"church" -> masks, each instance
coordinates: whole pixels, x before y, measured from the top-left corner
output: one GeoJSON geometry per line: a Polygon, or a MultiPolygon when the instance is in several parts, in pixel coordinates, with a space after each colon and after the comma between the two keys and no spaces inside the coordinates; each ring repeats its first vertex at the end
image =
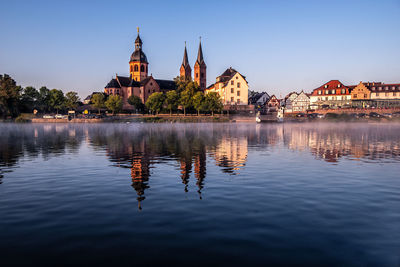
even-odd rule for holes
{"type": "MultiPolygon", "coordinates": [[[[145,54],[142,49],[143,42],[140,37],[138,28],[138,34],[135,43],[135,49],[130,58],[129,65],[129,77],[117,75],[107,84],[104,90],[105,94],[110,95],[119,95],[123,100],[123,110],[132,110],[133,108],[128,102],[128,98],[133,95],[138,96],[144,104],[150,95],[156,92],[165,92],[176,89],[176,83],[172,80],[167,80],[155,79],[152,75],[148,76],[148,67],[149,63],[145,54]]],[[[204,92],[206,88],[206,65],[204,61],[201,43],[200,39],[197,59],[194,66],[194,80],[204,92]]],[[[191,73],[191,68],[189,63],[185,43],[183,62],[180,68],[180,80],[192,80],[191,73]]]]}
{"type": "Polygon", "coordinates": [[[138,34],[135,43],[135,49],[130,58],[129,65],[129,70],[130,76],[128,77],[117,75],[107,84],[104,90],[105,94],[110,95],[119,95],[123,100],[123,110],[130,110],[134,108],[128,103],[128,98],[133,95],[138,96],[144,104],[150,95],[156,92],[165,92],[176,89],[176,83],[172,80],[165,80],[155,79],[152,75],[148,76],[148,67],[149,63],[145,54],[142,49],[143,42],[140,37],[138,28],[138,34]]]}

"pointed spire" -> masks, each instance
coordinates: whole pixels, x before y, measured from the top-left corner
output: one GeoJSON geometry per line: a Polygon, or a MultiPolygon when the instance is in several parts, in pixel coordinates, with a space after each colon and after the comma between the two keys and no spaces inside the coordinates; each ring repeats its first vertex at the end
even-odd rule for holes
{"type": "Polygon", "coordinates": [[[186,69],[186,66],[190,65],[189,64],[187,52],[186,45],[186,40],[185,42],[185,46],[183,60],[182,64],[186,69]]]}
{"type": "Polygon", "coordinates": [[[201,42],[201,38],[200,36],[200,41],[199,45],[198,54],[196,62],[199,64],[203,63],[204,62],[202,49],[201,42]]]}

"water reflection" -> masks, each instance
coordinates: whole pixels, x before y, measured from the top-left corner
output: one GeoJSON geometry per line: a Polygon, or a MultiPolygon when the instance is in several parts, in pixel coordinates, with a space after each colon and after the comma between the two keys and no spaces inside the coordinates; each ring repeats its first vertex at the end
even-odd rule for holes
{"type": "Polygon", "coordinates": [[[174,124],[129,124],[78,125],[68,124],[29,125],[1,124],[0,129],[0,185],[4,180],[7,172],[18,166],[19,160],[23,158],[29,160],[40,157],[45,160],[69,153],[74,154],[79,153],[81,146],[85,145],[96,151],[104,152],[113,166],[130,169],[132,187],[136,191],[139,210],[145,197],[145,192],[150,186],[151,169],[170,161],[178,170],[179,180],[184,185],[183,191],[188,193],[190,177],[195,178],[196,190],[200,199],[206,182],[207,164],[213,164],[219,167],[221,171],[229,175],[238,175],[245,166],[248,159],[249,150],[266,151],[275,147],[311,154],[317,159],[336,164],[340,159],[362,160],[366,162],[399,161],[400,155],[400,138],[398,134],[400,125],[394,124],[273,124],[266,125],[245,124],[188,124],[184,125],[174,124]]]}

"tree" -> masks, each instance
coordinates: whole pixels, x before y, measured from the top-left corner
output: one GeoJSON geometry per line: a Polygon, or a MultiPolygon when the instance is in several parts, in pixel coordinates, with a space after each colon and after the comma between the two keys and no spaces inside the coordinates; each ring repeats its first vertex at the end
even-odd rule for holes
{"type": "Polygon", "coordinates": [[[144,107],[144,103],[143,105],[141,98],[137,96],[133,95],[131,95],[128,99],[128,103],[133,106],[134,106],[135,109],[142,111],[144,107]]]}
{"type": "Polygon", "coordinates": [[[16,83],[9,75],[5,74],[4,75],[0,75],[0,114],[1,114],[5,117],[9,115],[14,116],[18,115],[19,112],[18,107],[18,102],[21,95],[21,87],[16,85],[16,83]]]}
{"type": "Polygon", "coordinates": [[[187,89],[185,89],[181,94],[179,103],[183,106],[184,110],[184,116],[186,116],[186,109],[191,107],[192,106],[192,102],[193,92],[191,90],[187,89]]]}
{"type": "Polygon", "coordinates": [[[193,98],[193,105],[196,110],[197,110],[198,114],[198,116],[200,115],[200,111],[204,108],[205,101],[204,93],[199,91],[199,92],[196,93],[193,98]]]}
{"type": "Polygon", "coordinates": [[[172,115],[172,110],[174,110],[178,107],[179,103],[179,95],[177,91],[175,90],[171,90],[166,93],[165,105],[166,103],[167,107],[170,111],[170,115],[172,115]]]}
{"type": "Polygon", "coordinates": [[[146,102],[146,107],[152,111],[155,111],[157,115],[161,110],[163,106],[165,99],[165,95],[161,92],[157,92],[150,95],[146,102]]]}
{"type": "Polygon", "coordinates": [[[77,93],[75,92],[69,91],[71,92],[66,93],[65,98],[65,107],[71,110],[76,109],[77,105],[78,107],[78,101],[79,103],[80,99],[77,93]]]}
{"type": "Polygon", "coordinates": [[[50,107],[54,110],[56,110],[57,113],[57,115],[59,110],[64,108],[65,100],[64,93],[60,90],[56,89],[52,89],[49,93],[49,103],[50,107]]]}
{"type": "Polygon", "coordinates": [[[98,114],[100,114],[100,110],[105,107],[105,103],[104,94],[100,93],[95,93],[97,94],[93,94],[91,99],[92,105],[94,108],[98,109],[98,114]]]}
{"type": "Polygon", "coordinates": [[[43,112],[44,112],[48,111],[50,106],[49,102],[50,98],[50,90],[46,87],[44,86],[39,89],[39,93],[37,101],[38,108],[43,112]]]}
{"type": "Polygon", "coordinates": [[[214,116],[214,112],[221,111],[223,107],[223,105],[219,94],[215,92],[209,92],[205,97],[205,106],[207,109],[208,110],[212,112],[212,116],[214,116]]]}
{"type": "Polygon", "coordinates": [[[106,107],[110,110],[111,110],[114,116],[115,112],[119,112],[122,108],[123,104],[122,99],[119,95],[110,95],[105,103],[106,107]]]}
{"type": "Polygon", "coordinates": [[[38,103],[39,93],[36,89],[36,88],[30,86],[25,88],[24,89],[20,101],[22,110],[26,112],[32,112],[33,110],[34,109],[38,107],[38,103]]]}

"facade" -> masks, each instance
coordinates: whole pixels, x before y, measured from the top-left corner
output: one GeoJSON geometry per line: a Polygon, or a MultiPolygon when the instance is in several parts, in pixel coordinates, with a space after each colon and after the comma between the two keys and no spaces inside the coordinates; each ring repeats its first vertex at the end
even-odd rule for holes
{"type": "Polygon", "coordinates": [[[128,98],[133,95],[138,96],[144,104],[151,94],[157,92],[165,92],[176,88],[175,82],[171,80],[163,80],[155,79],[151,76],[148,76],[148,66],[149,64],[146,56],[142,50],[142,45],[143,43],[139,35],[139,29],[135,44],[135,49],[130,58],[129,65],[129,70],[130,76],[128,77],[117,75],[105,86],[104,91],[106,95],[119,95],[123,101],[123,109],[130,110],[134,108],[128,103],[128,98]]]}
{"type": "MultiPolygon", "coordinates": [[[[206,88],[206,66],[203,55],[201,43],[200,39],[197,58],[194,67],[194,80],[203,92],[206,88]]],[[[185,47],[182,65],[181,64],[180,71],[180,79],[183,80],[192,80],[191,72],[191,68],[189,63],[187,53],[186,44],[185,42],[185,47]]]]}
{"type": "Polygon", "coordinates": [[[351,88],[342,84],[339,80],[332,80],[315,89],[314,89],[310,97],[310,106],[312,109],[327,108],[337,108],[350,107],[351,103],[351,96],[350,92],[351,88]]]}
{"type": "Polygon", "coordinates": [[[267,103],[268,111],[277,111],[280,107],[280,100],[274,95],[273,94],[267,103]]]}
{"type": "Polygon", "coordinates": [[[293,100],[291,104],[292,108],[292,112],[305,112],[309,109],[310,105],[310,97],[302,91],[301,91],[299,95],[293,100]]]}
{"type": "Polygon", "coordinates": [[[371,106],[376,107],[399,107],[400,105],[400,84],[394,84],[374,83],[368,83],[367,86],[368,88],[371,92],[371,106]]]}
{"type": "Polygon", "coordinates": [[[352,107],[366,108],[370,106],[371,104],[371,92],[368,88],[367,86],[368,85],[361,82],[351,90],[352,107]]]}
{"type": "Polygon", "coordinates": [[[207,93],[211,92],[215,92],[219,94],[224,105],[248,105],[248,84],[245,77],[231,67],[230,67],[221,75],[216,78],[216,83],[208,87],[205,92],[207,93]]]}
{"type": "Polygon", "coordinates": [[[293,93],[289,93],[285,98],[284,103],[285,108],[285,112],[289,113],[293,112],[292,104],[295,98],[296,99],[298,95],[296,92],[291,92],[293,93]]]}

